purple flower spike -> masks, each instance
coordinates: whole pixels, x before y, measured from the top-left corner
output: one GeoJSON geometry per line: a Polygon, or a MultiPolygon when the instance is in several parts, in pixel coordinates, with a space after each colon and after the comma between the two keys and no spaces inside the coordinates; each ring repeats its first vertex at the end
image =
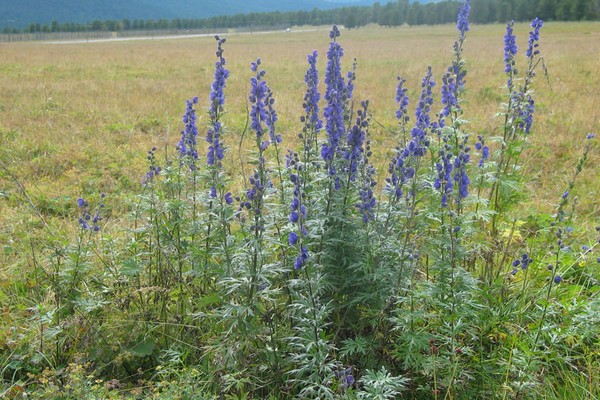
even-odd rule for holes
{"type": "Polygon", "coordinates": [[[457,28],[460,33],[460,36],[463,37],[468,32],[470,28],[469,24],[470,4],[470,0],[465,0],[463,4],[460,6],[457,18],[457,28]]]}

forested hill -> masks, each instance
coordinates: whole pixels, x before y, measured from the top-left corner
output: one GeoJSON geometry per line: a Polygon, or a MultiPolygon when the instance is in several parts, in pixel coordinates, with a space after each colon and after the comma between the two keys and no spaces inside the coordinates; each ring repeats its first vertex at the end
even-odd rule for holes
{"type": "Polygon", "coordinates": [[[188,19],[200,19],[223,15],[245,14],[258,12],[311,10],[315,8],[322,9],[329,9],[344,6],[369,6],[378,0],[222,0],[101,0],[0,0],[1,29],[7,26],[18,28],[24,28],[32,24],[49,25],[53,22],[86,24],[96,20],[151,20],[184,18],[188,19]]]}
{"type": "MultiPolygon", "coordinates": [[[[349,28],[355,28],[371,23],[387,26],[414,25],[431,25],[455,22],[459,0],[449,0],[422,3],[399,0],[381,5],[378,1],[368,6],[339,6],[352,0],[309,0],[297,2],[293,0],[264,0],[261,4],[276,2],[282,7],[291,7],[291,3],[310,5],[318,3],[330,7],[336,5],[340,7],[333,8],[289,11],[249,12],[200,18],[195,18],[191,12],[184,18],[175,15],[183,11],[174,6],[189,4],[205,4],[207,13],[215,13],[216,8],[208,6],[216,2],[186,0],[172,0],[170,11],[160,14],[156,14],[165,3],[158,0],[130,0],[121,10],[137,7],[144,3],[149,5],[142,10],[148,17],[141,16],[134,19],[123,17],[112,17],[91,20],[81,23],[83,15],[69,22],[60,22],[56,19],[49,23],[33,23],[19,29],[14,19],[6,18],[7,14],[0,12],[5,17],[4,27],[0,26],[4,33],[69,32],[98,31],[161,30],[243,28],[267,29],[303,25],[322,25],[339,24],[349,28]],[[163,15],[158,20],[151,15],[163,15]],[[7,21],[12,21],[12,25],[7,25],[7,21]]],[[[598,20],[600,16],[600,0],[471,0],[471,21],[477,23],[507,22],[512,19],[519,21],[530,20],[537,17],[547,21],[556,20],[598,20]]],[[[91,0],[77,0],[80,4],[78,10],[85,15],[92,15],[82,11],[87,7],[97,7],[102,8],[116,0],[106,0],[102,3],[91,0]]],[[[254,2],[237,0],[220,0],[220,10],[228,9],[225,4],[247,4],[247,11],[254,2]]],[[[356,0],[350,4],[371,4],[374,0],[356,0]]],[[[17,4],[33,2],[36,0],[21,0],[17,4]]],[[[0,0],[0,7],[7,7],[1,3],[9,0],[0,0]]],[[[71,17],[75,18],[75,11],[71,10],[71,17]]]]}

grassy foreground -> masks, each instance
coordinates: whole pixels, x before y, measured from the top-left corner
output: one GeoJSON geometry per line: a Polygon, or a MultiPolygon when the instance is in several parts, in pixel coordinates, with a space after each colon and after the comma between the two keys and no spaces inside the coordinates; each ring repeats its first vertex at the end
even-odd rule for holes
{"type": "MultiPolygon", "coordinates": [[[[383,227],[391,230],[390,238],[380,237],[346,207],[346,196],[358,196],[349,176],[343,201],[329,189],[330,203],[340,205],[339,215],[313,193],[306,189],[307,203],[325,215],[320,222],[306,219],[324,231],[306,233],[312,257],[307,266],[291,273],[287,222],[292,188],[282,184],[281,202],[274,201],[271,225],[254,214],[255,226],[236,221],[224,211],[196,214],[196,175],[192,187],[182,186],[182,171],[167,171],[164,186],[142,189],[148,150],[155,145],[159,164],[175,159],[186,99],[199,96],[198,125],[201,137],[213,121],[205,111],[214,71],[214,38],[71,44],[20,43],[0,46],[0,296],[3,306],[0,340],[3,385],[0,394],[17,398],[27,391],[40,398],[122,397],[211,398],[216,392],[228,398],[305,397],[392,398],[404,393],[407,398],[541,398],[598,398],[598,319],[590,309],[598,305],[598,265],[586,249],[594,248],[600,217],[599,152],[591,151],[573,189],[565,196],[589,132],[598,132],[600,99],[600,23],[546,23],[540,43],[549,80],[539,68],[536,79],[534,129],[522,158],[520,191],[502,223],[463,211],[463,204],[451,212],[436,210],[436,194],[425,194],[409,210],[391,208],[383,227]],[[586,248],[562,256],[560,244],[553,265],[569,265],[568,287],[555,270],[546,279],[520,273],[513,279],[505,266],[526,251],[543,253],[552,218],[561,223],[567,197],[577,210],[565,224],[573,246],[585,243],[586,248]],[[101,238],[94,239],[76,223],[83,206],[77,198],[99,198],[100,191],[107,194],[101,238]],[[378,265],[387,265],[380,279],[399,279],[393,290],[372,282],[377,292],[365,292],[330,271],[343,265],[367,283],[378,265]],[[317,381],[300,349],[314,345],[324,371],[336,379],[317,381]],[[173,216],[187,210],[180,200],[193,198],[193,224],[173,216]],[[338,244],[360,234],[373,248],[338,244]],[[316,328],[308,346],[299,330],[305,325],[316,328]],[[420,250],[393,247],[394,234],[420,250]],[[345,303],[355,290],[365,296],[362,303],[345,303]],[[263,237],[256,225],[262,223],[278,235],[263,237]],[[196,263],[215,271],[196,275],[196,263]],[[203,237],[202,224],[216,227],[203,237]],[[395,231],[389,220],[408,227],[395,231]],[[222,232],[212,218],[223,218],[222,232]],[[77,295],[61,292],[61,284],[77,295]],[[182,239],[161,244],[165,237],[182,239]],[[370,388],[382,397],[368,397],[370,388]],[[278,380],[293,373],[289,383],[278,380]]],[[[381,193],[388,163],[402,139],[395,117],[396,76],[403,75],[413,106],[419,95],[426,66],[431,64],[436,83],[434,112],[438,111],[440,78],[452,57],[450,46],[456,35],[454,26],[387,29],[373,27],[343,32],[344,72],[357,59],[356,100],[370,100],[370,140],[381,193]]],[[[240,175],[249,173],[248,154],[255,144],[248,119],[249,63],[260,56],[275,98],[283,146],[298,149],[307,53],[319,49],[319,70],[324,71],[328,29],[317,31],[228,36],[226,48],[228,79],[226,113],[219,118],[227,126],[225,176],[217,178],[236,194],[245,187],[240,175]],[[247,160],[244,172],[238,160],[247,160]]],[[[471,26],[463,54],[468,72],[462,106],[471,138],[502,136],[500,117],[494,118],[504,100],[503,25],[471,26]]],[[[521,56],[525,48],[529,25],[515,26],[521,56]]],[[[562,226],[555,235],[567,242],[562,226]]],[[[280,174],[274,182],[289,181],[280,174]]]]}

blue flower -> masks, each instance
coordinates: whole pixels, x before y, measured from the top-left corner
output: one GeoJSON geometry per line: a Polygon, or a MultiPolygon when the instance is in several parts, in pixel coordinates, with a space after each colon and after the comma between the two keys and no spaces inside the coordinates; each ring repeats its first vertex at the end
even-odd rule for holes
{"type": "Polygon", "coordinates": [[[289,244],[293,246],[298,242],[298,235],[296,232],[292,231],[289,236],[289,244]]]}
{"type": "Polygon", "coordinates": [[[556,275],[554,278],[554,283],[557,284],[561,283],[563,280],[563,279],[560,275],[556,275]]]}
{"type": "Polygon", "coordinates": [[[407,108],[409,104],[409,98],[407,94],[407,88],[404,87],[405,79],[397,76],[398,82],[396,93],[396,99],[395,99],[399,106],[398,110],[396,112],[396,117],[402,126],[409,121],[408,109],[407,108]]]}
{"type": "Polygon", "coordinates": [[[197,145],[196,139],[198,134],[198,130],[196,126],[196,111],[193,106],[198,103],[198,98],[195,97],[191,100],[186,100],[186,111],[182,118],[185,128],[181,132],[181,138],[177,148],[182,159],[187,158],[190,160],[190,168],[195,169],[195,162],[198,158],[197,145]]]}
{"type": "Polygon", "coordinates": [[[267,110],[266,100],[269,89],[266,83],[263,79],[266,71],[259,69],[261,62],[260,57],[255,62],[251,63],[251,71],[256,72],[256,76],[250,79],[251,87],[249,100],[252,105],[250,112],[250,117],[251,121],[250,128],[256,133],[257,141],[261,142],[261,139],[264,133],[264,128],[263,124],[269,117],[267,110]]]}
{"type": "Polygon", "coordinates": [[[225,58],[223,56],[223,45],[226,41],[226,38],[219,38],[219,36],[215,36],[217,43],[217,50],[216,55],[218,59],[215,64],[215,70],[214,79],[211,88],[211,92],[209,96],[211,104],[209,113],[211,117],[217,117],[220,112],[222,112],[225,101],[224,89],[226,86],[226,81],[229,76],[229,71],[225,68],[226,62],[225,58]]]}
{"type": "Polygon", "coordinates": [[[304,98],[303,107],[306,113],[306,123],[315,131],[319,131],[322,127],[323,124],[319,117],[319,103],[321,96],[318,90],[318,86],[319,80],[318,75],[318,71],[316,67],[318,52],[313,50],[313,53],[307,56],[309,67],[305,75],[304,80],[307,86],[307,90],[304,98]]]}
{"type": "Polygon", "coordinates": [[[531,24],[532,30],[529,35],[528,48],[526,52],[526,56],[531,59],[534,56],[539,54],[539,50],[536,49],[539,47],[540,30],[543,25],[543,20],[539,19],[540,18],[535,18],[531,24]]]}
{"type": "Polygon", "coordinates": [[[460,6],[457,17],[457,28],[460,33],[460,36],[463,37],[470,28],[469,25],[470,3],[470,0],[465,0],[463,4],[460,6]]]}
{"type": "Polygon", "coordinates": [[[505,73],[509,74],[508,82],[508,86],[512,88],[512,76],[516,74],[515,66],[515,62],[514,58],[517,53],[518,49],[516,44],[516,40],[515,36],[513,32],[514,21],[510,21],[507,25],[505,34],[504,39],[504,51],[505,73]]]}
{"type": "Polygon", "coordinates": [[[309,257],[309,254],[307,249],[305,246],[301,246],[300,253],[300,254],[296,259],[294,263],[294,269],[296,270],[300,270],[306,263],[309,257]]]}
{"type": "Polygon", "coordinates": [[[416,156],[424,156],[426,153],[426,149],[429,145],[429,141],[427,138],[427,131],[431,126],[430,113],[433,102],[433,98],[432,89],[435,85],[432,75],[432,71],[431,67],[428,67],[427,72],[422,82],[422,90],[418,104],[415,113],[415,125],[411,131],[411,135],[412,139],[408,146],[409,152],[416,156]]]}
{"type": "Polygon", "coordinates": [[[344,102],[348,99],[345,97],[347,88],[341,73],[341,59],[344,53],[340,44],[334,40],[341,35],[338,29],[335,25],[329,35],[333,40],[330,44],[327,54],[328,61],[325,74],[325,93],[324,98],[327,103],[324,109],[325,129],[327,137],[327,141],[322,145],[321,151],[321,155],[328,167],[330,175],[335,175],[335,168],[333,164],[334,158],[340,155],[340,141],[345,133],[344,114],[344,102]]]}
{"type": "Polygon", "coordinates": [[[478,167],[481,168],[483,167],[484,163],[490,156],[490,151],[488,146],[485,146],[485,142],[482,135],[478,135],[478,142],[475,143],[475,149],[481,152],[481,155],[478,163],[478,167]]]}
{"type": "Polygon", "coordinates": [[[360,162],[363,158],[364,149],[363,147],[366,137],[366,130],[368,126],[368,114],[367,114],[369,102],[364,100],[361,104],[363,109],[357,111],[357,117],[355,125],[350,130],[347,135],[346,142],[346,148],[342,156],[347,162],[346,168],[350,179],[352,182],[356,177],[357,170],[360,162]]]}
{"type": "Polygon", "coordinates": [[[374,179],[375,169],[372,164],[368,164],[365,169],[365,178],[362,186],[359,190],[359,201],[356,205],[363,218],[363,222],[366,223],[375,218],[374,210],[377,203],[374,192],[373,190],[377,183],[374,179]]]}
{"type": "Polygon", "coordinates": [[[77,204],[80,209],[80,215],[78,219],[78,223],[83,230],[90,230],[97,233],[100,229],[100,221],[104,220],[101,215],[101,211],[104,207],[104,200],[106,194],[102,193],[100,202],[96,208],[93,215],[92,214],[89,208],[89,203],[82,198],[78,198],[77,204]]]}

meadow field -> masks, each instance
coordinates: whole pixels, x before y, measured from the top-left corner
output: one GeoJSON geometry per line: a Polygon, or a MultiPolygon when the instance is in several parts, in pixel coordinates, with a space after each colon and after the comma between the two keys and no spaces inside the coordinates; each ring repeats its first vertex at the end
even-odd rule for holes
{"type": "MultiPolygon", "coordinates": [[[[179,139],[186,99],[196,96],[206,100],[213,74],[214,38],[69,44],[23,43],[2,45],[0,99],[1,160],[24,185],[35,204],[51,216],[68,217],[78,196],[100,191],[119,197],[137,190],[146,167],[145,152],[152,147],[174,146],[179,139]]],[[[578,154],[581,136],[599,126],[600,89],[600,23],[547,23],[541,41],[550,82],[539,76],[535,133],[532,137],[534,153],[527,167],[531,175],[531,204],[542,208],[566,182],[564,174],[578,154]]],[[[405,76],[411,98],[416,98],[426,67],[431,64],[435,76],[441,76],[450,57],[454,26],[441,26],[389,29],[374,27],[344,31],[346,69],[350,68],[353,57],[357,60],[356,99],[371,100],[374,119],[378,122],[371,130],[375,146],[391,150],[375,161],[383,166],[397,143],[394,102],[396,76],[405,76]]],[[[292,148],[298,134],[306,55],[316,49],[321,51],[320,66],[324,66],[328,29],[313,32],[276,32],[258,35],[241,34],[228,37],[227,57],[231,73],[228,89],[230,107],[224,121],[228,128],[231,148],[236,148],[247,121],[245,114],[250,75],[249,63],[261,56],[277,102],[280,130],[292,148]]],[[[472,133],[495,136],[500,123],[492,117],[499,110],[503,92],[502,25],[475,25],[470,33],[465,51],[468,72],[465,108],[472,133]]],[[[39,228],[38,218],[23,200],[11,177],[4,172],[0,176],[2,236],[4,245],[39,228]]],[[[593,158],[580,190],[597,190],[598,158],[593,158]]],[[[594,220],[600,217],[600,207],[594,196],[582,196],[584,214],[594,220]]],[[[526,44],[528,25],[519,23],[515,29],[522,46],[526,44]]],[[[123,207],[126,202],[115,200],[111,207],[123,207]]],[[[6,263],[14,262],[14,254],[7,250],[10,255],[6,263]]],[[[207,117],[200,111],[200,123],[207,117]]]]}
{"type": "MultiPolygon", "coordinates": [[[[51,385],[69,384],[72,398],[92,389],[115,396],[169,395],[189,398],[167,383],[183,379],[194,381],[193,373],[177,378],[175,366],[167,378],[156,372],[138,374],[133,366],[150,371],[162,363],[145,347],[148,334],[127,349],[144,359],[123,372],[115,365],[125,351],[110,347],[114,355],[79,356],[80,350],[69,353],[69,345],[85,348],[84,332],[69,331],[60,351],[48,350],[44,334],[27,328],[36,315],[43,314],[40,304],[51,304],[57,290],[40,290],[46,275],[34,272],[37,268],[52,270],[51,254],[67,237],[81,237],[79,198],[95,198],[105,192],[102,228],[117,243],[139,228],[132,219],[148,166],[147,152],[154,147],[160,164],[176,157],[187,100],[197,96],[200,162],[205,163],[205,133],[211,122],[208,97],[215,72],[215,41],[213,37],[86,43],[54,44],[41,42],[7,43],[0,44],[0,286],[1,323],[0,348],[5,394],[19,398],[27,385],[55,396],[51,385]],[[93,371],[101,360],[105,363],[95,384],[93,371]],[[79,377],[66,383],[58,369],[79,377]],[[108,385],[112,373],[123,383],[108,385]],[[24,349],[39,346],[40,352],[24,349]],[[136,387],[135,379],[146,382],[136,387]]],[[[506,218],[508,226],[526,221],[551,220],[563,202],[566,187],[577,211],[572,220],[578,238],[591,237],[588,247],[595,248],[595,227],[600,225],[600,151],[593,144],[574,187],[568,188],[590,132],[600,132],[600,22],[547,22],[543,27],[539,46],[547,72],[541,67],[536,70],[534,125],[522,157],[523,194],[518,201],[519,217],[506,218]]],[[[356,59],[355,101],[369,100],[371,161],[378,171],[376,193],[381,193],[389,161],[404,140],[395,117],[397,76],[403,76],[413,111],[427,66],[431,66],[435,82],[433,113],[441,110],[439,90],[442,76],[453,58],[452,44],[456,39],[456,25],[389,28],[370,26],[354,30],[343,30],[339,40],[344,49],[343,72],[348,71],[356,59]]],[[[282,151],[301,147],[300,134],[307,54],[319,50],[318,70],[324,71],[330,26],[315,30],[245,34],[226,34],[225,55],[230,76],[227,82],[223,139],[228,149],[223,166],[230,192],[241,193],[243,188],[241,159],[245,161],[245,174],[250,168],[248,151],[255,143],[248,119],[251,64],[259,56],[275,101],[282,151]]],[[[472,25],[465,42],[463,54],[467,76],[461,106],[467,123],[462,126],[474,144],[478,135],[487,138],[502,136],[503,117],[498,116],[506,99],[506,81],[503,46],[504,25],[472,25]]],[[[597,400],[600,375],[598,336],[594,336],[586,354],[587,367],[580,381],[565,374],[553,380],[584,388],[576,393],[597,400]]],[[[271,396],[275,398],[291,398],[292,383],[256,388],[239,376],[236,385],[219,375],[227,384],[227,398],[271,396]]],[[[452,356],[447,370],[452,377],[429,392],[415,385],[413,398],[469,398],[456,387],[467,378],[455,373],[458,364],[452,356]]],[[[511,386],[506,382],[495,387],[478,388],[476,393],[493,393],[492,398],[534,398],[546,393],[561,399],[561,389],[528,393],[526,384],[511,386]]],[[[518,23],[514,26],[520,57],[524,57],[530,26],[518,23]]],[[[126,325],[113,322],[115,341],[125,343],[126,325]]],[[[353,340],[346,327],[322,337],[353,340]]],[[[102,250],[88,252],[102,261],[91,264],[107,266],[101,252],[114,245],[103,241],[102,250]]],[[[484,336],[502,342],[502,329],[490,328],[484,336]]],[[[587,285],[586,297],[598,299],[598,283],[587,285]]],[[[599,264],[590,262],[592,281],[600,279],[599,264]]],[[[221,327],[201,332],[204,336],[229,330],[221,327]]],[[[201,369],[220,358],[208,359],[200,357],[201,369]]],[[[50,328],[52,322],[33,324],[40,329],[50,328]]],[[[531,342],[541,347],[540,330],[531,342]]],[[[454,341],[467,342],[466,336],[455,334],[454,341]]],[[[507,363],[518,356],[497,356],[507,363]]],[[[573,360],[575,375],[584,370],[573,360]]],[[[535,371],[534,382],[548,370],[535,371]]],[[[79,283],[78,292],[94,283],[79,283]]],[[[545,318],[550,288],[542,309],[545,318]]],[[[211,277],[204,284],[211,286],[218,278],[211,277]]],[[[506,378],[514,372],[504,364],[506,378]]],[[[340,364],[357,368],[358,361],[340,364]]],[[[382,361],[393,357],[382,350],[382,361]]],[[[542,279],[537,283],[540,293],[545,286],[542,279]]],[[[526,371],[539,364],[527,362],[526,371]]],[[[341,352],[350,358],[353,352],[347,349],[341,352]]],[[[331,318],[343,319],[341,310],[331,318]]],[[[336,392],[349,383],[343,379],[336,392]]],[[[73,327],[59,324],[65,332],[73,327]]],[[[115,261],[122,254],[114,250],[115,261]]],[[[371,330],[363,327],[365,338],[371,330]]],[[[397,388],[406,382],[394,381],[397,388]]]]}

